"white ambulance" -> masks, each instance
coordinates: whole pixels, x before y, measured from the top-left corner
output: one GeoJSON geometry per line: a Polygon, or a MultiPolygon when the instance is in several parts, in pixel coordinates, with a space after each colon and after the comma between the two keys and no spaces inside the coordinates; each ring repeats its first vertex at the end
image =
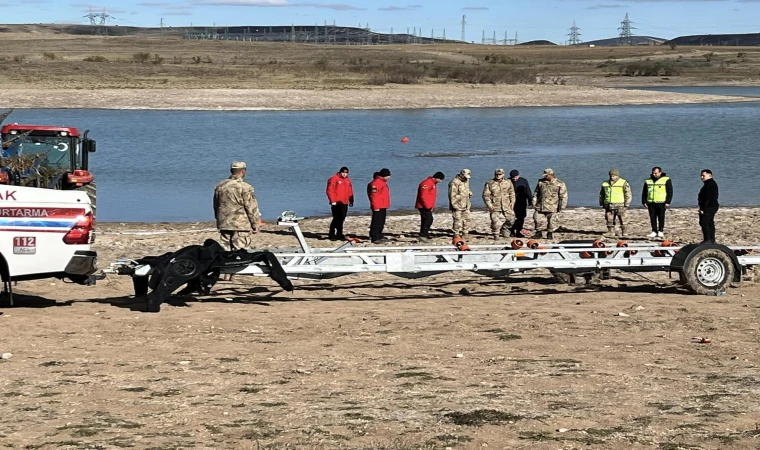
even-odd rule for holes
{"type": "Polygon", "coordinates": [[[0,272],[6,290],[10,291],[12,281],[32,280],[47,278],[66,278],[83,285],[96,270],[97,253],[90,248],[94,238],[94,217],[87,192],[75,190],[57,190],[29,187],[0,185],[0,272]]]}

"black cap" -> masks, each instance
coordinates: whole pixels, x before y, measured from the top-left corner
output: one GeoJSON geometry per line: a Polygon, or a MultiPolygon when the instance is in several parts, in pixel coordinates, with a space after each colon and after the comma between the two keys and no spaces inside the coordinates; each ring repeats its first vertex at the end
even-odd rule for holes
{"type": "Polygon", "coordinates": [[[389,169],[385,168],[384,168],[380,170],[379,175],[381,177],[391,176],[391,172],[389,169]]]}
{"type": "Polygon", "coordinates": [[[445,175],[442,172],[438,171],[440,172],[436,172],[433,176],[433,178],[441,180],[443,180],[445,179],[445,175]]]}
{"type": "Polygon", "coordinates": [[[339,172],[349,172],[349,169],[345,166],[344,166],[340,168],[339,172]]]}
{"type": "Polygon", "coordinates": [[[514,177],[519,175],[519,171],[515,169],[514,169],[510,171],[510,177],[514,177]]]}

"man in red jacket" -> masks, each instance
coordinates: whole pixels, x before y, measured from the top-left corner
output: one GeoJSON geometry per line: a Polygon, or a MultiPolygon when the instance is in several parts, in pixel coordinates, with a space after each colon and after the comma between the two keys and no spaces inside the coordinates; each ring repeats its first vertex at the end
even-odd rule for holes
{"type": "Polygon", "coordinates": [[[370,239],[372,243],[378,243],[386,240],[382,235],[386,219],[386,214],[387,210],[390,206],[390,192],[387,183],[391,176],[390,170],[384,167],[376,176],[373,181],[368,184],[367,191],[372,212],[372,216],[370,228],[370,239]]]}
{"type": "Polygon", "coordinates": [[[328,238],[331,240],[345,240],[345,236],[343,232],[343,226],[347,215],[348,207],[353,207],[354,199],[354,195],[351,181],[349,177],[349,169],[344,166],[334,175],[327,181],[326,193],[330,204],[333,219],[330,225],[328,238]]]}
{"type": "Polygon", "coordinates": [[[433,211],[436,205],[437,193],[437,184],[444,180],[445,176],[442,172],[436,172],[433,176],[429,177],[421,182],[418,188],[415,206],[420,212],[421,222],[419,237],[419,241],[427,241],[430,239],[429,230],[433,223],[433,211]]]}

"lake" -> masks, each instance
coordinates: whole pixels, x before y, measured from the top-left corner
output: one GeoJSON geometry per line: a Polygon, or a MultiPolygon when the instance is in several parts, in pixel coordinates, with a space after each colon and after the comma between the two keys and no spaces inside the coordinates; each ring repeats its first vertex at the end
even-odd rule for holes
{"type": "MultiPolygon", "coordinates": [[[[98,186],[98,221],[204,221],[213,219],[211,202],[214,185],[229,174],[229,163],[235,159],[248,162],[248,180],[254,185],[265,219],[275,219],[281,211],[290,209],[307,216],[330,214],[324,191],[327,178],[344,165],[349,166],[356,193],[355,213],[369,212],[365,188],[373,173],[384,167],[391,169],[392,209],[412,209],[418,182],[437,171],[444,171],[447,182],[464,167],[473,171],[474,206],[482,206],[481,189],[496,168],[519,169],[534,187],[544,168],[551,167],[568,186],[571,206],[597,206],[600,184],[610,168],[618,168],[634,189],[634,204],[639,204],[640,189],[652,166],[658,165],[673,178],[675,193],[674,206],[693,206],[700,186],[699,170],[711,167],[721,188],[721,202],[726,205],[760,205],[760,150],[760,105],[745,103],[732,104],[583,107],[279,112],[223,111],[55,110],[16,110],[6,122],[66,125],[90,130],[90,136],[98,141],[98,150],[90,159],[98,186]],[[400,143],[403,136],[409,136],[409,144],[400,143]]],[[[444,184],[439,197],[439,207],[447,208],[444,184]]]]}

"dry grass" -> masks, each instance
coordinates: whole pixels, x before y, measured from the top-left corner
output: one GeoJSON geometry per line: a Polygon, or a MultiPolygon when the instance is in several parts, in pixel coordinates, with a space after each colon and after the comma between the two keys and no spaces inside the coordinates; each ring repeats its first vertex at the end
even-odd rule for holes
{"type": "Polygon", "coordinates": [[[633,47],[501,47],[463,44],[428,45],[357,46],[184,40],[176,36],[162,38],[154,36],[101,37],[52,34],[43,27],[31,32],[13,32],[14,28],[8,25],[9,32],[0,33],[0,72],[3,87],[8,88],[192,88],[345,88],[392,83],[401,84],[450,83],[503,84],[545,82],[591,84],[626,79],[625,75],[680,76],[685,82],[746,81],[760,74],[760,49],[721,47],[707,53],[703,48],[633,47]],[[100,64],[87,64],[83,61],[94,61],[100,64]]]}

